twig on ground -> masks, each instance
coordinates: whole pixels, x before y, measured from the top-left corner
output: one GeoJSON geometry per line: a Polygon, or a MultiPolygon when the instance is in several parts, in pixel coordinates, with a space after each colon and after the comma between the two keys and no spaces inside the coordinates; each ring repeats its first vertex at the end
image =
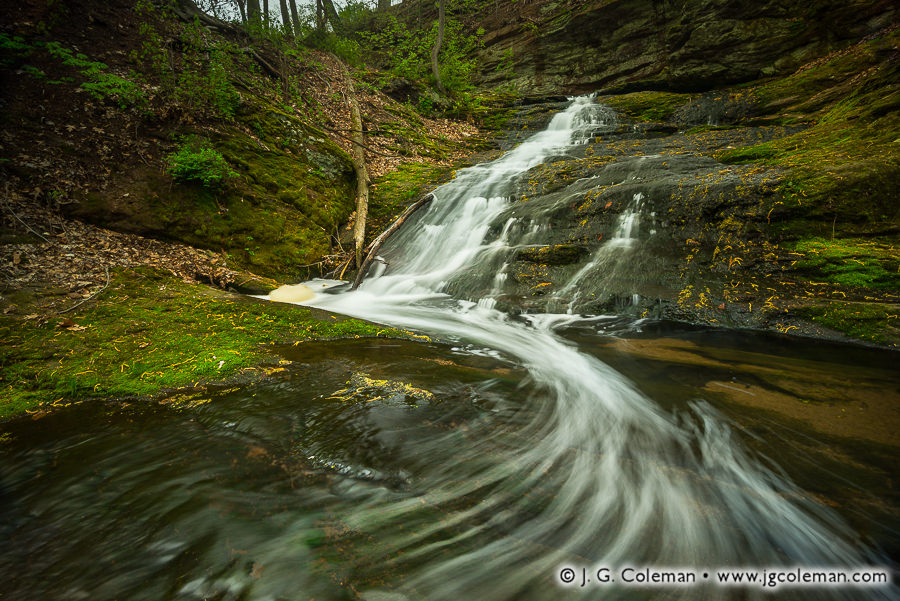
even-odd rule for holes
{"type": "Polygon", "coordinates": [[[33,229],[17,215],[8,200],[9,187],[9,183],[7,182],[3,199],[4,205],[9,211],[27,230],[35,235],[47,243],[51,242],[47,238],[37,232],[33,229]]]}
{"type": "Polygon", "coordinates": [[[96,297],[107,288],[110,282],[109,271],[108,266],[104,266],[106,278],[106,282],[102,288],[93,294],[89,297],[84,299],[71,307],[58,312],[60,315],[67,312],[71,311],[96,297]]]}

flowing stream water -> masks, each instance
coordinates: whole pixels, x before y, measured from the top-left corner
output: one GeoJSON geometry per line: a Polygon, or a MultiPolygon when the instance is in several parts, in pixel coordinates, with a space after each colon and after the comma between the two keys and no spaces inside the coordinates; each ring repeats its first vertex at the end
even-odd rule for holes
{"type": "MultiPolygon", "coordinates": [[[[607,365],[583,353],[553,332],[576,317],[547,314],[514,319],[492,308],[489,298],[456,299],[446,291],[465,294],[467,274],[484,265],[496,265],[511,253],[510,232],[518,226],[510,219],[499,233],[490,228],[508,206],[513,185],[528,169],[583,142],[605,113],[590,97],[580,97],[553,118],[548,127],[496,161],[469,168],[435,191],[435,201],[414,225],[406,225],[384,253],[388,261],[353,294],[320,295],[312,304],[337,312],[414,329],[494,350],[526,368],[532,385],[527,410],[518,412],[506,431],[492,424],[467,436],[484,442],[456,449],[451,463],[429,473],[420,497],[363,500],[345,519],[352,528],[374,533],[381,561],[398,561],[406,566],[404,586],[430,599],[501,599],[550,598],[552,591],[541,587],[563,565],[742,566],[799,565],[857,567],[875,559],[864,549],[853,546],[851,534],[834,515],[806,499],[785,478],[746,455],[716,412],[702,402],[693,405],[691,414],[669,414],[607,365]],[[441,520],[422,524],[423,505],[442,508],[441,520]]],[[[616,232],[585,268],[615,272],[617,260],[630,261],[642,198],[639,192],[620,219],[616,232]]],[[[885,593],[843,589],[839,598],[885,593]]],[[[595,589],[596,598],[608,599],[619,593],[595,589]]],[[[702,593],[707,597],[728,596],[728,589],[702,593]]],[[[434,449],[453,448],[439,439],[434,449]]],[[[684,598],[697,598],[697,590],[688,590],[684,598]]],[[[581,273],[569,284],[574,290],[581,273]]]]}
{"type": "MultiPolygon", "coordinates": [[[[590,350],[596,320],[564,312],[514,316],[494,309],[515,250],[538,241],[542,225],[507,213],[518,182],[531,167],[572,150],[610,117],[592,98],[577,98],[541,132],[494,162],[470,167],[435,192],[435,201],[390,239],[383,257],[356,292],[318,294],[305,304],[415,330],[444,340],[443,344],[394,341],[316,343],[282,350],[295,365],[282,375],[253,386],[171,400],[167,405],[107,409],[96,403],[73,407],[35,422],[17,421],[0,457],[0,570],[2,599],[255,599],[477,600],[614,599],[896,599],[897,587],[790,588],[730,587],[703,582],[703,570],[811,566],[844,569],[890,566],[891,557],[743,443],[721,411],[703,400],[677,401],[645,391],[650,371],[643,363],[626,377],[590,350]],[[700,580],[687,587],[640,588],[596,581],[597,566],[616,571],[625,566],[692,569],[700,580]],[[577,581],[564,586],[566,567],[577,581]]],[[[642,196],[636,192],[614,235],[593,256],[587,269],[612,273],[639,253],[642,196]]],[[[791,468],[829,480],[839,477],[816,467],[791,468]]],[[[874,376],[858,367],[858,383],[874,376]]],[[[803,453],[785,453],[792,465],[803,453]]],[[[585,273],[574,273],[572,290],[585,273]]],[[[745,354],[731,362],[749,363],[745,354]]]]}

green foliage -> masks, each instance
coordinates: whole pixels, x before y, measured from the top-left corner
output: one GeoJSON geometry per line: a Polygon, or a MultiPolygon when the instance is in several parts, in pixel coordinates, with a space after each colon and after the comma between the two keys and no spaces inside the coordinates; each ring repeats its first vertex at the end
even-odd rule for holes
{"type": "Polygon", "coordinates": [[[139,30],[142,40],[140,49],[132,52],[131,58],[147,77],[159,83],[162,96],[186,109],[209,116],[229,119],[233,118],[241,100],[229,74],[242,70],[252,71],[248,63],[239,64],[236,58],[244,55],[237,46],[218,37],[210,35],[197,20],[187,24],[178,23],[163,9],[158,8],[149,0],[139,0],[135,9],[141,20],[139,30]],[[166,40],[177,40],[174,45],[166,40]]]}
{"type": "Polygon", "coordinates": [[[189,136],[182,139],[181,145],[175,152],[168,155],[167,159],[168,171],[175,181],[186,183],[192,182],[201,184],[208,189],[215,189],[220,187],[229,179],[238,175],[229,165],[222,155],[212,147],[209,141],[196,136],[189,136]]]}
{"type": "Polygon", "coordinates": [[[506,78],[511,78],[514,76],[515,60],[515,55],[512,48],[509,48],[502,53],[501,58],[495,68],[495,71],[501,74],[506,78]]]}
{"type": "Polygon", "coordinates": [[[900,290],[900,254],[894,246],[860,239],[849,239],[827,240],[819,237],[798,241],[793,247],[795,252],[805,256],[794,265],[798,270],[833,283],[856,287],[900,290]]]}
{"type": "Polygon", "coordinates": [[[25,42],[25,39],[20,36],[12,36],[0,31],[0,64],[12,64],[16,62],[16,59],[20,59],[31,55],[34,50],[33,46],[25,42]]]}
{"type": "Polygon", "coordinates": [[[114,74],[104,73],[98,73],[93,80],[81,84],[82,88],[86,90],[95,98],[102,100],[111,100],[118,104],[120,108],[127,108],[133,106],[144,106],[148,100],[138,85],[129,80],[114,74]]]}
{"type": "Polygon", "coordinates": [[[43,71],[38,68],[31,65],[24,65],[21,70],[26,73],[32,77],[36,79],[46,79],[46,75],[43,71]]]}
{"type": "MultiPolygon", "coordinates": [[[[18,36],[10,37],[5,34],[0,34],[0,55],[6,54],[7,58],[2,59],[8,64],[14,60],[10,57],[25,58],[41,50],[65,66],[73,68],[78,71],[85,80],[79,86],[86,90],[96,99],[111,102],[123,109],[146,106],[147,98],[143,91],[134,81],[108,71],[109,67],[104,63],[92,60],[83,53],[77,53],[55,41],[37,42],[32,45],[25,42],[24,38],[18,36]]],[[[47,73],[32,65],[23,65],[22,70],[33,78],[47,80],[47,73]]],[[[56,84],[72,81],[67,77],[59,80],[51,80],[46,83],[56,84]]]]}
{"type": "Polygon", "coordinates": [[[304,39],[304,43],[311,47],[320,49],[334,54],[347,64],[357,67],[361,67],[365,64],[362,58],[363,54],[363,50],[358,41],[352,38],[344,37],[331,32],[314,32],[304,39]]]}
{"type": "MultiPolygon", "coordinates": [[[[382,66],[396,77],[435,83],[431,68],[430,56],[437,34],[437,22],[427,31],[411,30],[393,15],[381,16],[373,31],[361,34],[369,46],[379,55],[382,66]]],[[[450,16],[447,20],[439,60],[441,81],[450,93],[459,94],[472,89],[471,75],[476,66],[475,61],[469,58],[480,45],[479,37],[484,33],[480,30],[473,35],[466,34],[461,23],[450,16]]]]}

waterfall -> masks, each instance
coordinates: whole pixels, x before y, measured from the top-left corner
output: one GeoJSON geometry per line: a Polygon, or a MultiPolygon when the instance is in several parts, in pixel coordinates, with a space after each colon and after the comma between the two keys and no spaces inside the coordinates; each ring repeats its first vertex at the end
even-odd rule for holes
{"type": "Polygon", "coordinates": [[[610,239],[596,250],[590,261],[575,274],[558,292],[555,296],[566,301],[566,310],[570,315],[581,297],[579,285],[590,274],[599,273],[600,282],[593,287],[603,290],[613,279],[621,277],[622,268],[631,258],[637,242],[637,233],[640,223],[641,208],[644,197],[643,193],[638,192],[633,195],[631,203],[618,217],[617,225],[610,239]]]}
{"type": "MultiPolygon", "coordinates": [[[[421,447],[422,466],[409,493],[386,492],[361,498],[340,518],[347,528],[375,542],[365,550],[371,564],[394,566],[391,573],[403,575],[394,593],[375,592],[371,598],[476,599],[549,599],[565,594],[555,578],[561,566],[794,566],[799,565],[853,567],[873,562],[872,553],[854,543],[854,534],[833,513],[812,501],[785,477],[744,451],[724,418],[706,403],[696,401],[690,413],[670,414],[607,365],[583,353],[554,332],[557,327],[578,318],[568,315],[533,315],[515,319],[493,308],[491,299],[457,299],[446,292],[450,280],[495,264],[491,286],[503,285],[511,230],[531,227],[509,219],[500,230],[490,228],[512,202],[513,180],[551,156],[563,154],[588,138],[601,110],[590,97],[581,97],[553,118],[547,128],[495,161],[466,169],[434,192],[435,200],[425,213],[403,227],[384,248],[389,265],[366,279],[355,293],[320,294],[305,304],[499,351],[509,361],[528,370],[531,383],[513,408],[472,423],[465,432],[453,431],[421,447]]],[[[643,196],[635,193],[632,204],[620,216],[615,234],[593,256],[586,269],[614,269],[611,257],[633,252],[643,196]]],[[[708,586],[701,589],[665,589],[665,599],[755,598],[758,591],[708,586]]],[[[885,589],[799,589],[791,598],[888,598],[885,589]]],[[[626,589],[587,587],[580,598],[609,599],[635,592],[626,589]]],[[[576,288],[580,275],[576,274],[568,287],[576,288]]]]}

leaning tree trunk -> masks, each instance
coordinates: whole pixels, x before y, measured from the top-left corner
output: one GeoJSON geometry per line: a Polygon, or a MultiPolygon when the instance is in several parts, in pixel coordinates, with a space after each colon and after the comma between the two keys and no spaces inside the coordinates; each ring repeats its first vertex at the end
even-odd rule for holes
{"type": "Polygon", "coordinates": [[[364,141],[361,115],[355,94],[351,87],[349,100],[351,111],[353,150],[353,161],[357,179],[357,201],[356,220],[354,226],[355,255],[357,268],[361,267],[363,256],[363,249],[365,241],[365,230],[368,207],[368,177],[363,149],[364,141]]]}
{"type": "Polygon", "coordinates": [[[301,30],[301,26],[299,18],[296,4],[296,0],[290,0],[289,4],[291,13],[293,26],[293,30],[295,35],[300,35],[301,30]]]}
{"type": "Polygon", "coordinates": [[[241,23],[246,24],[247,22],[247,16],[245,6],[245,0],[235,0],[238,7],[241,18],[241,23]]]}
{"type": "Polygon", "coordinates": [[[436,38],[431,55],[431,61],[433,73],[435,77],[437,86],[441,93],[446,94],[446,90],[440,78],[439,65],[438,59],[444,36],[445,22],[445,0],[439,0],[439,8],[438,29],[436,38]]]}
{"type": "Polygon", "coordinates": [[[330,23],[335,33],[340,34],[344,34],[344,28],[336,10],[332,0],[321,0],[324,12],[328,22],[330,23]]]}
{"type": "Polygon", "coordinates": [[[292,24],[291,16],[288,11],[287,0],[280,0],[280,7],[283,29],[286,35],[293,38],[294,30],[292,24]]]}
{"type": "Polygon", "coordinates": [[[343,68],[347,91],[347,95],[351,116],[351,131],[352,151],[351,155],[357,179],[357,191],[356,196],[357,204],[354,228],[355,262],[358,269],[362,266],[365,237],[365,231],[368,208],[368,175],[365,161],[364,148],[365,143],[362,126],[362,119],[354,88],[353,81],[346,64],[343,68]]]}
{"type": "Polygon", "coordinates": [[[374,259],[378,251],[383,244],[404,222],[408,217],[421,207],[435,199],[433,193],[429,193],[410,206],[383,232],[375,239],[369,247],[367,256],[363,263],[358,269],[357,274],[350,289],[355,291],[359,286],[367,269],[374,259]]]}

